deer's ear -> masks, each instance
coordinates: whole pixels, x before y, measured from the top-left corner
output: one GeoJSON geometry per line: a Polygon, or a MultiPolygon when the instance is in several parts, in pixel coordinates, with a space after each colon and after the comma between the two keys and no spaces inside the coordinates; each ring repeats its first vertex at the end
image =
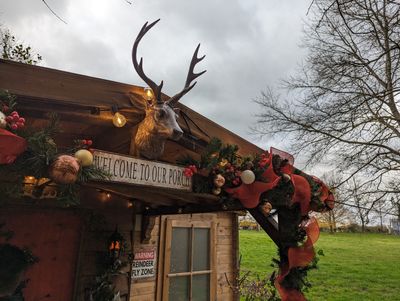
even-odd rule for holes
{"type": "Polygon", "coordinates": [[[140,110],[146,110],[149,106],[148,102],[139,94],[133,92],[129,92],[127,95],[129,99],[132,106],[140,110]]]}

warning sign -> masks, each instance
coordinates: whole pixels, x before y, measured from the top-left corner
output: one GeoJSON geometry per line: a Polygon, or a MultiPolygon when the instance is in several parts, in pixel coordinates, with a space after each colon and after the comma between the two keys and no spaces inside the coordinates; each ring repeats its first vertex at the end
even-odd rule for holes
{"type": "Polygon", "coordinates": [[[134,259],[132,263],[132,279],[139,279],[153,277],[155,276],[155,272],[156,254],[155,249],[145,249],[147,250],[142,250],[136,251],[134,255],[134,259]]]}

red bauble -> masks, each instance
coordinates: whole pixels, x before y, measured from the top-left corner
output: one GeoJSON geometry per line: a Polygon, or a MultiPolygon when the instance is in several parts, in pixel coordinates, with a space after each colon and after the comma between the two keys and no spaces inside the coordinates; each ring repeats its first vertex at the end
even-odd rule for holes
{"type": "Polygon", "coordinates": [[[25,139],[14,134],[4,129],[0,128],[0,164],[10,164],[14,162],[17,157],[25,151],[27,147],[27,143],[25,139]]]}
{"type": "Polygon", "coordinates": [[[50,178],[55,182],[59,184],[70,184],[75,183],[77,179],[80,166],[76,158],[68,155],[61,155],[54,161],[50,168],[49,173],[50,178]]]}

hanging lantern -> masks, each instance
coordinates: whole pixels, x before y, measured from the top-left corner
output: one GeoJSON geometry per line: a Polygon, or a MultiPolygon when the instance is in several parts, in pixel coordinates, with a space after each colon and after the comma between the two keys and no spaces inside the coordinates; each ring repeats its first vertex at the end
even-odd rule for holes
{"type": "Polygon", "coordinates": [[[123,237],[118,231],[118,227],[116,226],[115,230],[110,237],[108,241],[108,248],[110,257],[115,260],[119,258],[123,249],[124,238],[123,237]]]}
{"type": "Polygon", "coordinates": [[[127,121],[125,116],[122,114],[118,112],[118,106],[114,105],[113,105],[111,109],[113,116],[112,123],[113,121],[114,126],[119,128],[124,126],[125,125],[127,121]]]}
{"type": "Polygon", "coordinates": [[[145,87],[144,90],[146,96],[146,100],[149,102],[151,102],[153,100],[154,96],[152,89],[149,87],[145,87]]]}

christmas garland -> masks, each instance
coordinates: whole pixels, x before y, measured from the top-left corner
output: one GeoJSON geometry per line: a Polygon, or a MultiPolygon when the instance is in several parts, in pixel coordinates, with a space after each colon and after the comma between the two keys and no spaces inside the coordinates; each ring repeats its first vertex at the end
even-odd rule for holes
{"type": "Polygon", "coordinates": [[[76,140],[71,148],[60,154],[54,139],[58,131],[58,119],[56,115],[49,115],[49,123],[45,128],[38,130],[25,127],[25,119],[19,115],[16,109],[15,97],[4,91],[0,93],[0,202],[5,201],[11,197],[20,197],[24,195],[33,198],[55,198],[66,206],[79,204],[79,192],[80,184],[95,179],[108,179],[108,174],[92,165],[93,157],[90,147],[92,144],[92,140],[76,140]]]}
{"type": "Polygon", "coordinates": [[[316,219],[308,217],[310,211],[323,211],[332,209],[334,202],[333,195],[322,181],[315,177],[307,175],[293,166],[293,156],[273,148],[260,154],[242,157],[238,153],[238,147],[234,145],[223,145],[219,139],[213,138],[199,161],[189,158],[184,158],[178,162],[187,166],[184,173],[188,177],[193,177],[194,190],[197,192],[210,193],[226,198],[234,198],[239,200],[245,208],[252,210],[259,210],[267,217],[271,214],[271,210],[275,209],[279,219],[279,236],[280,240],[278,245],[280,259],[275,261],[279,267],[279,272],[275,278],[274,283],[280,294],[283,301],[290,301],[305,300],[302,290],[310,284],[306,281],[307,271],[315,267],[315,252],[313,246],[319,236],[319,229],[316,219]]]}

